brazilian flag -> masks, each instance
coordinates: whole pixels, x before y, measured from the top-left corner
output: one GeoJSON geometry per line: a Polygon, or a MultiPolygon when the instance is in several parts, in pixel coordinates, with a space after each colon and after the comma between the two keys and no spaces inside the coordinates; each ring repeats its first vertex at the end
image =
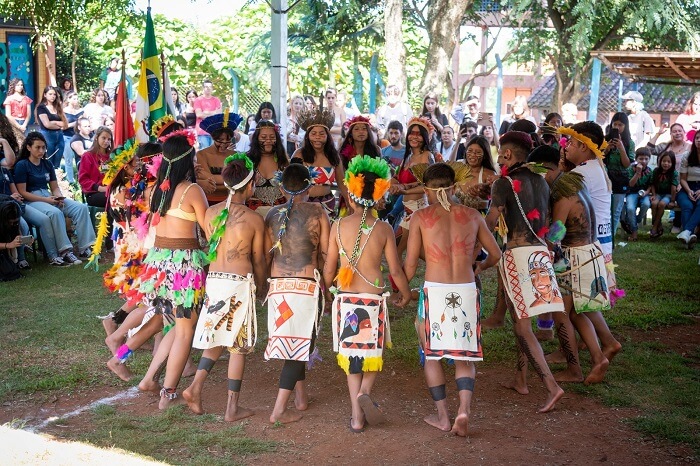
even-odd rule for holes
{"type": "Polygon", "coordinates": [[[136,107],[136,115],[134,124],[137,138],[140,142],[148,142],[150,133],[150,129],[155,121],[165,116],[168,112],[163,88],[160,56],[157,47],[150,6],[147,8],[146,28],[138,87],[136,107]]]}

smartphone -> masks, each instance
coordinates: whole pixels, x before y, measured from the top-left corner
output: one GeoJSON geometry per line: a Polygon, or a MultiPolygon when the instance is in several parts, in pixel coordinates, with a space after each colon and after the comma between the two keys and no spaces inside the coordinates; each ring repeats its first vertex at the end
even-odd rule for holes
{"type": "Polygon", "coordinates": [[[34,237],[30,235],[26,236],[21,236],[20,240],[23,245],[27,246],[31,245],[34,241],[34,237]]]}
{"type": "Polygon", "coordinates": [[[62,201],[66,199],[65,196],[59,196],[61,197],[56,197],[54,198],[58,201],[62,201]]]}
{"type": "Polygon", "coordinates": [[[477,123],[480,126],[487,126],[492,125],[493,114],[491,113],[487,113],[481,112],[480,111],[479,116],[477,123]]]}
{"type": "Polygon", "coordinates": [[[610,129],[607,136],[604,138],[608,141],[610,141],[614,139],[619,139],[620,137],[619,130],[616,128],[610,128],[610,129]]]}

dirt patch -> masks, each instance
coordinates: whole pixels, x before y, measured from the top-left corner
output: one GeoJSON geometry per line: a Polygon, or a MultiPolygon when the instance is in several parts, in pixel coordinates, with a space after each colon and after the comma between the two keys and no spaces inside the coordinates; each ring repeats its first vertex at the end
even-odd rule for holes
{"type": "MultiPolygon", "coordinates": [[[[537,414],[536,409],[545,400],[545,391],[536,376],[530,378],[530,395],[523,396],[500,386],[513,376],[509,368],[479,366],[470,422],[470,436],[465,439],[438,431],[425,423],[423,417],[433,412],[433,403],[429,398],[421,370],[389,362],[379,376],[372,395],[387,415],[389,421],[383,426],[371,428],[360,434],[352,434],[348,428],[350,413],[345,376],[330,356],[307,373],[307,381],[312,402],[300,422],[276,428],[267,422],[275,400],[281,362],[263,362],[259,353],[250,358],[241,395],[241,404],[256,411],[256,415],[244,421],[246,436],[262,440],[273,440],[284,444],[276,452],[243,459],[246,463],[367,464],[464,464],[469,461],[488,464],[589,464],[597,462],[611,464],[676,464],[693,462],[693,451],[688,447],[655,441],[634,431],[624,420],[640,414],[632,409],[608,408],[593,400],[568,392],[551,413],[537,414]]],[[[2,406],[0,419],[42,418],[67,412],[124,389],[113,387],[97,387],[66,396],[61,395],[33,406],[29,400],[2,406]]],[[[635,340],[655,340],[684,355],[697,349],[699,322],[693,325],[668,327],[649,332],[624,331],[622,336],[635,340]]],[[[226,400],[226,361],[219,361],[212,371],[204,392],[204,406],[207,412],[223,416],[226,400]]],[[[48,427],[45,432],[60,437],[76,436],[92,428],[93,415],[88,412],[48,427]]],[[[151,414],[157,412],[157,397],[146,393],[116,405],[121,412],[151,414]]],[[[454,383],[447,383],[449,406],[455,411],[457,404],[454,383]]],[[[180,389],[186,388],[191,379],[181,382],[180,389]]]]}

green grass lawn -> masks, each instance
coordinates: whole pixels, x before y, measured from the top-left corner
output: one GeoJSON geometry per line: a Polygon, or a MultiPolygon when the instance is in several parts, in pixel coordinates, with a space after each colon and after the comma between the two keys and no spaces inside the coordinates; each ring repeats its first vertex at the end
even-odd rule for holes
{"type": "MultiPolygon", "coordinates": [[[[632,406],[641,410],[642,415],[628,421],[641,432],[656,438],[692,445],[700,454],[700,349],[683,356],[667,348],[663,342],[627,340],[626,332],[658,329],[665,326],[691,323],[700,313],[699,251],[682,250],[679,242],[669,235],[654,243],[649,242],[645,229],[639,241],[614,250],[619,284],[628,295],[606,316],[613,332],[619,336],[624,348],[611,367],[604,383],[590,387],[572,383],[568,389],[594,397],[609,406],[632,406]]],[[[119,307],[121,302],[101,287],[101,275],[80,267],[52,268],[42,263],[34,266],[25,279],[9,283],[0,283],[0,327],[4,330],[0,343],[0,403],[22,400],[40,401],[61,393],[78,391],[85,387],[126,387],[130,385],[112,377],[105,377],[104,364],[109,356],[103,344],[104,332],[95,318],[119,307]]],[[[139,417],[118,413],[111,407],[96,409],[96,430],[85,434],[85,438],[99,444],[102,433],[125,438],[120,447],[165,460],[169,460],[167,451],[160,451],[158,445],[167,444],[168,426],[176,425],[191,441],[185,448],[189,453],[178,452],[180,461],[197,463],[196,444],[222,440],[222,459],[233,450],[242,454],[269,451],[275,445],[246,438],[244,433],[231,427],[208,428],[208,417],[187,417],[177,409],[152,416],[139,417]],[[144,427],[160,431],[157,441],[134,445],[126,444],[129,432],[144,427]]],[[[414,368],[417,356],[413,320],[414,302],[404,311],[392,310],[392,334],[395,349],[386,356],[414,368]]],[[[515,353],[511,326],[507,323],[503,329],[486,332],[483,340],[487,366],[512,366],[515,353]]],[[[492,269],[484,275],[483,312],[489,316],[494,305],[495,273],[492,269]]],[[[144,373],[149,357],[137,357],[131,364],[135,373],[144,373]]],[[[546,343],[545,351],[555,350],[556,343],[546,343]]],[[[589,368],[585,352],[582,358],[585,373],[589,368]]],[[[264,327],[264,312],[259,317],[264,327]]],[[[412,286],[420,286],[417,278],[412,286]]]]}

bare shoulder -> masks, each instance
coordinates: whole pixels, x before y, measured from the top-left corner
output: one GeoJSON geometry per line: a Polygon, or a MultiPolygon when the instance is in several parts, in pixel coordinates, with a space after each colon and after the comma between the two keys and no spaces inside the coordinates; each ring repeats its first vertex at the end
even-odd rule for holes
{"type": "Polygon", "coordinates": [[[249,208],[245,207],[245,212],[246,216],[245,221],[251,223],[251,225],[257,229],[260,228],[264,228],[265,224],[265,221],[261,215],[255,211],[249,208]]]}

